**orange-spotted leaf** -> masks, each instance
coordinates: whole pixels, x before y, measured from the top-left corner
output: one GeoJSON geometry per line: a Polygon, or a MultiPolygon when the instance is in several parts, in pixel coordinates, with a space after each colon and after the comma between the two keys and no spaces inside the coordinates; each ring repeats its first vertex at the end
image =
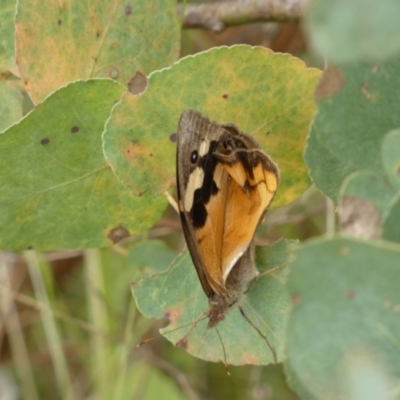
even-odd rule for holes
{"type": "Polygon", "coordinates": [[[61,2],[41,0],[18,0],[16,19],[16,52],[20,71],[27,90],[35,104],[41,101],[54,90],[72,81],[97,77],[107,77],[118,81],[126,86],[135,76],[137,72],[147,75],[156,69],[168,66],[177,59],[179,50],[179,30],[175,1],[168,0],[144,1],[139,0],[121,1],[112,1],[108,0],[97,2],[85,0],[65,0],[61,2]]]}
{"type": "Polygon", "coordinates": [[[146,90],[139,97],[126,93],[114,108],[104,134],[104,149],[107,158],[124,185],[131,188],[136,195],[146,192],[160,193],[175,183],[175,134],[182,111],[189,108],[197,110],[219,123],[233,123],[243,131],[253,135],[263,149],[280,167],[282,182],[272,206],[276,206],[293,202],[309,185],[307,170],[302,156],[306,137],[315,110],[313,91],[321,71],[314,69],[308,69],[302,61],[289,55],[275,54],[267,48],[243,46],[222,47],[182,59],[170,68],[154,72],[149,78],[146,90]]]}

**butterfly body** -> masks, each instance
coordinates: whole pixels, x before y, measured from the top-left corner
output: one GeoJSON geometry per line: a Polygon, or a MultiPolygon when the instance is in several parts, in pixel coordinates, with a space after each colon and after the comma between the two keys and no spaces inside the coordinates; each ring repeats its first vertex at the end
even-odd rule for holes
{"type": "Polygon", "coordinates": [[[177,138],[177,168],[178,204],[185,238],[194,264],[204,291],[209,300],[209,309],[207,313],[210,327],[217,325],[229,309],[240,301],[247,288],[248,282],[258,274],[254,261],[254,234],[274,196],[279,183],[279,171],[277,166],[260,148],[256,141],[250,136],[240,131],[233,125],[219,125],[193,110],[185,110],[180,119],[177,138]]]}

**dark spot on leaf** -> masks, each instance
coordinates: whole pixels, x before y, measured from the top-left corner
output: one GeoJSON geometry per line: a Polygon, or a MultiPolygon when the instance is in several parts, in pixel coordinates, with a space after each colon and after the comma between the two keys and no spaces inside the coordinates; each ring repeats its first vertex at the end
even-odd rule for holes
{"type": "Polygon", "coordinates": [[[175,307],[165,312],[164,317],[168,319],[172,322],[177,320],[181,317],[182,313],[182,309],[178,306],[179,307],[175,307]]]}
{"type": "Polygon", "coordinates": [[[43,138],[40,143],[43,145],[47,145],[50,141],[51,140],[47,138],[43,138]]]}
{"type": "Polygon", "coordinates": [[[61,26],[62,25],[62,21],[60,18],[57,23],[58,23],[58,26],[61,26]]]}
{"type": "Polygon", "coordinates": [[[71,133],[77,133],[79,131],[79,127],[77,126],[73,126],[71,129],[71,133]]]}
{"type": "Polygon", "coordinates": [[[352,290],[347,290],[345,294],[346,298],[348,299],[352,299],[354,296],[354,291],[352,290]]]}
{"type": "Polygon", "coordinates": [[[119,226],[113,229],[109,232],[107,236],[113,243],[117,243],[123,239],[130,236],[129,231],[124,227],[120,224],[119,226]]]}
{"type": "Polygon", "coordinates": [[[154,154],[150,153],[150,157],[153,157],[153,155],[154,154]]]}
{"type": "Polygon", "coordinates": [[[138,71],[135,74],[128,83],[128,89],[130,93],[134,95],[138,95],[143,92],[146,89],[147,85],[147,78],[142,72],[138,71]]]}
{"type": "Polygon", "coordinates": [[[109,74],[110,78],[116,80],[119,76],[119,69],[115,67],[114,67],[110,69],[109,74]]]}
{"type": "Polygon", "coordinates": [[[223,94],[222,97],[223,99],[227,99],[228,98],[228,94],[223,94]]]}
{"type": "Polygon", "coordinates": [[[301,296],[296,294],[292,294],[291,297],[291,299],[292,303],[296,305],[300,303],[301,301],[301,296]]]}
{"type": "Polygon", "coordinates": [[[96,38],[99,38],[101,34],[100,33],[99,31],[96,31],[96,38]]]}
{"type": "Polygon", "coordinates": [[[177,140],[177,135],[176,133],[172,133],[169,137],[170,141],[175,143],[177,140]]]}
{"type": "Polygon", "coordinates": [[[132,7],[128,5],[128,6],[125,7],[125,14],[127,15],[131,15],[132,13],[132,7]]]}
{"type": "Polygon", "coordinates": [[[324,71],[318,83],[314,93],[315,100],[319,100],[332,97],[332,96],[340,91],[343,87],[345,82],[343,76],[341,72],[338,68],[334,67],[327,67],[324,71]]]}
{"type": "Polygon", "coordinates": [[[33,246],[31,245],[27,247],[28,250],[32,250],[33,248],[33,246]]]}
{"type": "Polygon", "coordinates": [[[177,347],[181,347],[185,349],[187,349],[188,345],[187,339],[185,338],[180,340],[176,343],[176,344],[177,347]]]}

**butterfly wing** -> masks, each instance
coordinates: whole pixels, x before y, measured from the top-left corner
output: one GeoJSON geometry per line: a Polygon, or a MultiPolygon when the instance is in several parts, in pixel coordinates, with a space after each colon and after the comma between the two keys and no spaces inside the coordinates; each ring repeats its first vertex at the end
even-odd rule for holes
{"type": "MultiPolygon", "coordinates": [[[[253,251],[252,241],[257,228],[276,191],[279,179],[278,168],[251,137],[238,131],[235,126],[220,126],[194,110],[185,110],[182,115],[178,127],[177,161],[178,204],[185,238],[204,291],[209,298],[214,292],[223,299],[227,296],[225,283],[234,266],[239,265],[235,270],[249,268],[241,266],[250,263],[241,261],[253,259],[247,253],[253,251]]],[[[242,271],[236,271],[233,280],[243,275],[242,271]]]]}
{"type": "Polygon", "coordinates": [[[234,126],[228,126],[231,136],[230,145],[220,145],[214,155],[231,178],[225,216],[225,221],[222,260],[222,270],[224,283],[239,259],[248,248],[257,228],[273,199],[279,183],[279,170],[275,163],[260,149],[258,144],[248,135],[238,131],[234,126]]]}
{"type": "Polygon", "coordinates": [[[219,137],[224,131],[220,126],[210,121],[194,110],[184,110],[179,123],[177,139],[177,172],[178,202],[184,235],[201,283],[208,298],[213,292],[223,294],[224,290],[221,267],[224,221],[224,212],[219,206],[226,204],[227,190],[220,190],[220,186],[227,187],[228,174],[221,168],[213,155],[218,146],[219,137]]]}

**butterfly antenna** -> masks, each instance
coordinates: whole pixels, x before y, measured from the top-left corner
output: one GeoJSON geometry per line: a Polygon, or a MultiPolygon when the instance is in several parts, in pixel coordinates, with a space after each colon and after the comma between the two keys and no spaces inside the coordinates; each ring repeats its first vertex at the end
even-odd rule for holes
{"type": "Polygon", "coordinates": [[[206,314],[205,316],[203,312],[193,323],[187,324],[186,325],[175,329],[168,332],[166,333],[170,333],[181,328],[191,325],[190,329],[188,331],[176,344],[176,346],[185,347],[185,341],[192,331],[197,325],[199,322],[207,318],[208,318],[206,314]]]}
{"type": "Polygon", "coordinates": [[[239,309],[242,315],[246,320],[253,328],[264,340],[267,344],[272,354],[274,362],[274,364],[277,364],[278,362],[276,353],[274,349],[270,343],[267,337],[262,333],[260,329],[255,326],[254,324],[248,317],[244,312],[243,308],[241,307],[239,307],[239,309]]]}
{"type": "Polygon", "coordinates": [[[245,294],[249,293],[254,287],[259,279],[262,277],[275,272],[279,270],[287,265],[287,262],[285,262],[275,267],[263,272],[256,277],[251,283],[251,284],[244,293],[245,294]]]}
{"type": "Polygon", "coordinates": [[[160,337],[161,336],[159,333],[159,335],[149,338],[148,338],[144,340],[135,346],[138,348],[145,344],[150,342],[160,337]]]}
{"type": "Polygon", "coordinates": [[[223,361],[226,371],[227,375],[230,376],[230,372],[228,366],[226,356],[226,352],[225,347],[220,334],[216,326],[215,329],[218,335],[223,351],[223,361]]]}
{"type": "Polygon", "coordinates": [[[275,272],[281,269],[287,265],[288,263],[287,261],[283,263],[278,265],[279,266],[274,267],[263,272],[257,276],[257,279],[275,272]]]}
{"type": "MultiPolygon", "coordinates": [[[[161,337],[169,334],[173,332],[184,328],[188,326],[191,326],[191,330],[184,336],[184,339],[188,335],[193,328],[193,325],[196,324],[201,321],[201,317],[204,315],[201,315],[200,318],[197,319],[193,322],[180,326],[165,332],[163,332],[163,334],[160,333],[156,336],[148,338],[137,344],[137,348],[143,345],[161,337]]],[[[206,318],[206,316],[203,317],[206,318]]]]}

